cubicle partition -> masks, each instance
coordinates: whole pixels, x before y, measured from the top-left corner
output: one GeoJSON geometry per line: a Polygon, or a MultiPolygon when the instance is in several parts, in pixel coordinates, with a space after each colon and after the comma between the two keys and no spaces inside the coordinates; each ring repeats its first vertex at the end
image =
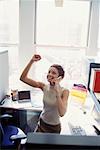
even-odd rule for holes
{"type": "Polygon", "coordinates": [[[1,107],[0,110],[0,114],[4,114],[7,113],[12,115],[13,116],[11,124],[14,123],[12,124],[20,128],[27,134],[29,132],[34,132],[34,130],[37,124],[39,116],[41,111],[37,111],[33,110],[23,109],[9,108],[1,107]]]}
{"type": "Polygon", "coordinates": [[[78,136],[64,135],[45,133],[28,133],[27,137],[27,141],[26,148],[28,150],[34,150],[32,149],[39,150],[51,150],[49,149],[56,150],[100,150],[100,136],[78,136]]]}

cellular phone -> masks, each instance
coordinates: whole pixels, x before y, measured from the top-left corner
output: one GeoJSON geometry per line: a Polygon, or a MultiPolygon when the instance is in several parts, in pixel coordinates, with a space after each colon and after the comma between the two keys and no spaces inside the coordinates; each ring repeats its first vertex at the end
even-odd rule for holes
{"type": "MultiPolygon", "coordinates": [[[[58,77],[57,78],[57,79],[61,79],[63,77],[60,76],[58,77]]],[[[53,85],[55,85],[55,82],[53,82],[53,85]]]]}
{"type": "Polygon", "coordinates": [[[56,79],[61,79],[63,77],[60,76],[56,79]]]}

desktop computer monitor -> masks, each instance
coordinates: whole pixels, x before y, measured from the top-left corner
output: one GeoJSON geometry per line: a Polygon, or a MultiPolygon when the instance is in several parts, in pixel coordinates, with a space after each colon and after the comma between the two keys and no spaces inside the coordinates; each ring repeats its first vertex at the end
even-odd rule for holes
{"type": "Polygon", "coordinates": [[[9,88],[9,68],[8,55],[8,51],[7,50],[5,51],[0,51],[0,102],[1,102],[5,95],[6,95],[9,88]]]}
{"type": "Polygon", "coordinates": [[[92,71],[96,69],[100,71],[100,63],[90,63],[89,73],[88,82],[88,89],[94,101],[94,106],[92,110],[92,114],[95,120],[100,121],[100,73],[98,77],[99,81],[97,79],[96,81],[96,76],[93,76],[93,75],[92,71]],[[95,88],[94,90],[94,85],[98,84],[96,85],[98,85],[97,88],[98,89],[95,88]],[[96,91],[95,90],[97,90],[97,94],[96,91]]]}

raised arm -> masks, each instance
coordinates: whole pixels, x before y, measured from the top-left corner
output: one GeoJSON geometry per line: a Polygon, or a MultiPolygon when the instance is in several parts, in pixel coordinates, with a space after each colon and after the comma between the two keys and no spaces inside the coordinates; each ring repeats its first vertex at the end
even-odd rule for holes
{"type": "Polygon", "coordinates": [[[43,88],[45,84],[41,82],[38,82],[28,77],[28,74],[33,63],[38,61],[42,58],[40,57],[42,56],[35,54],[29,62],[23,71],[20,77],[20,80],[29,85],[33,87],[40,88],[42,91],[43,89],[43,88]]]}

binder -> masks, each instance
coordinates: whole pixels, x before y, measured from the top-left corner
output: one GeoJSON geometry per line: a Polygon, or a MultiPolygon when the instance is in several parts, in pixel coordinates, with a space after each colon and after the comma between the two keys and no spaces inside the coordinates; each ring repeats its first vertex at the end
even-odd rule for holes
{"type": "Polygon", "coordinates": [[[90,84],[90,89],[94,92],[100,93],[100,69],[94,68],[93,68],[91,73],[90,84]]]}

